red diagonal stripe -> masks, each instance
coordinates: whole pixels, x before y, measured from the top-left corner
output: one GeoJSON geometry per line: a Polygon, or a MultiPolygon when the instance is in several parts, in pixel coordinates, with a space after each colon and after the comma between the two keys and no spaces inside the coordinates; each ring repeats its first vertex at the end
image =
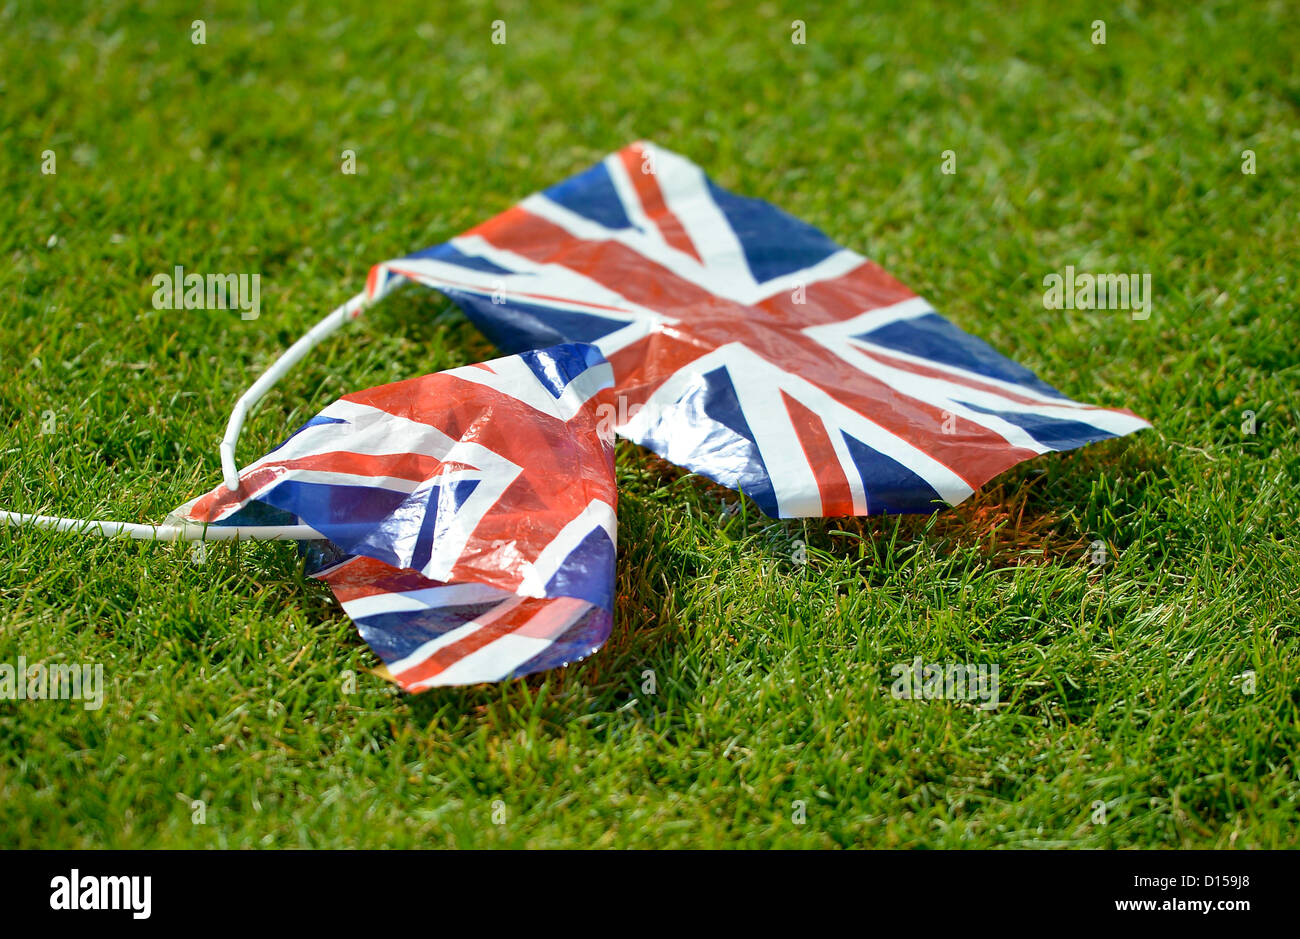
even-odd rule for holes
{"type": "Polygon", "coordinates": [[[577,238],[558,226],[516,206],[465,233],[480,236],[496,247],[518,254],[537,263],[562,265],[607,287],[634,303],[671,316],[694,318],[711,314],[737,316],[751,309],[726,299],[683,279],[631,248],[612,240],[591,241],[577,238]]]}
{"type": "Polygon", "coordinates": [[[440,473],[475,468],[459,462],[444,463],[429,455],[412,452],[382,455],[372,455],[340,450],[313,454],[298,458],[267,463],[241,474],[240,494],[234,494],[224,487],[207,494],[197,501],[190,512],[190,516],[200,521],[213,521],[226,509],[241,504],[249,498],[248,493],[257,493],[295,470],[349,474],[377,479],[386,477],[418,482],[432,477],[440,473]]]}
{"type": "Polygon", "coordinates": [[[802,289],[783,290],[756,303],[771,318],[792,329],[800,329],[815,325],[851,319],[871,310],[890,306],[917,296],[873,261],[868,260],[839,277],[803,285],[802,289]]]}
{"type": "Polygon", "coordinates": [[[854,514],[854,507],[849,483],[821,418],[802,404],[782,391],[782,398],[808,462],[812,469],[819,488],[824,516],[850,516],[854,514]]]}
{"type": "Polygon", "coordinates": [[[643,172],[644,154],[640,147],[632,146],[618,153],[646,216],[655,224],[667,244],[703,263],[701,258],[680,219],[667,206],[654,174],[643,172]]]}

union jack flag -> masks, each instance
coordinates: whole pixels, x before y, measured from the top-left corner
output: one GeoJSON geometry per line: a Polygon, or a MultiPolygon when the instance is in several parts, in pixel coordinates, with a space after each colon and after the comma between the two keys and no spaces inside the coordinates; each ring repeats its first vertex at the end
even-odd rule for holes
{"type": "Polygon", "coordinates": [[[185,520],[223,525],[305,524],[327,539],[332,559],[317,570],[397,682],[408,690],[502,679],[562,665],[591,654],[607,639],[612,622],[616,534],[613,435],[597,418],[594,397],[612,383],[611,368],[594,346],[564,344],[345,395],[319,413],[278,448],[242,471],[236,493],[222,486],[177,510],[185,520]]]}
{"type": "Polygon", "coordinates": [[[595,344],[613,366],[619,432],[667,459],[750,496],[770,515],[785,517],[921,512],[962,501],[984,482],[1017,463],[1048,451],[1063,450],[1151,426],[1130,411],[1090,406],[1070,400],[1029,371],[958,328],[874,263],[767,203],[724,191],[686,158],[647,143],[638,142],[445,243],[374,267],[366,285],[371,300],[410,280],[448,294],[501,349],[515,351],[574,341],[595,344]]]}

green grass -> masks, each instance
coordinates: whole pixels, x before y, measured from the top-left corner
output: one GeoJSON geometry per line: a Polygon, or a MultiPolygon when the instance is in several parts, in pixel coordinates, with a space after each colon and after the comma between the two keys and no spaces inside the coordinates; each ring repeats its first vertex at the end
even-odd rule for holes
{"type": "MultiPolygon", "coordinates": [[[[153,520],[220,480],[216,449],[230,405],[254,375],[321,314],[359,289],[370,263],[441,241],[638,137],[696,159],[724,186],[771,200],[877,260],[959,323],[1078,399],[1128,407],[1155,421],[1156,430],[1021,466],[963,507],[929,518],[777,522],[621,443],[619,603],[614,637],[588,662],[524,681],[406,696],[369,671],[378,661],[288,545],[217,546],[199,567],[184,549],[0,530],[0,662],[104,663],[106,704],[0,702],[0,844],[7,846],[740,846],[1295,847],[1300,739],[1300,435],[1297,431],[1300,16],[1291,3],[1122,4],[1066,14],[1056,2],[850,10],[842,3],[727,5],[626,0],[584,10],[523,4],[254,4],[7,3],[0,12],[0,455],[0,507],[73,516],[153,520]],[[150,277],[173,267],[262,274],[262,316],[152,310],[150,277]],[[1043,310],[1042,277],[1065,268],[1153,274],[1153,315],[1043,310]],[[913,660],[999,664],[1002,706],[892,699],[890,666],[913,660]],[[1084,563],[1092,541],[1109,545],[1107,565],[1084,563]],[[206,18],[207,45],[189,42],[194,17],[206,18]],[[1107,19],[1107,45],[1089,42],[1095,17],[1107,19]],[[791,19],[807,22],[807,45],[790,43],[791,19]],[[346,148],[356,150],[360,173],[339,172],[346,148]],[[489,42],[495,18],[507,20],[507,44],[489,42]],[[1242,150],[1256,151],[1258,174],[1241,173],[1242,150]],[[56,151],[57,176],[39,172],[45,149],[56,151]],[[791,563],[793,540],[807,543],[808,564],[791,563]],[[938,171],[946,149],[957,153],[956,175],[938,171]],[[1257,412],[1257,433],[1242,434],[1243,410],[1257,412]],[[1254,695],[1233,677],[1255,672],[1254,695]]],[[[413,291],[387,303],[293,374],[250,422],[240,455],[255,456],[340,393],[488,357],[492,349],[434,294],[413,291]]]]}

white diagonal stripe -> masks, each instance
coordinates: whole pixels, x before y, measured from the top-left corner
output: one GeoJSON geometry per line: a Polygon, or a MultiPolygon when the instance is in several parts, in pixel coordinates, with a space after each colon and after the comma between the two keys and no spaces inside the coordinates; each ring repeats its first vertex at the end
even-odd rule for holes
{"type": "Polygon", "coordinates": [[[354,620],[389,613],[408,612],[452,606],[464,606],[504,600],[513,596],[512,592],[499,588],[477,583],[455,583],[401,592],[387,592],[353,599],[342,603],[345,612],[354,620]]]}

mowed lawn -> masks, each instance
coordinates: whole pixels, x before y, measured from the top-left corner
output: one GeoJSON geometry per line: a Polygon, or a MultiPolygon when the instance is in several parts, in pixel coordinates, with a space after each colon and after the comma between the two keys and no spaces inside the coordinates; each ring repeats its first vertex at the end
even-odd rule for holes
{"type": "MultiPolygon", "coordinates": [[[[1022,465],[958,508],[929,517],[780,521],[623,441],[619,446],[620,556],[615,635],[593,659],[529,680],[407,696],[371,671],[378,663],[322,584],[306,579],[293,545],[217,546],[200,565],[186,548],[0,529],[0,663],[103,664],[103,708],[67,701],[0,701],[0,845],[34,847],[576,847],[1295,847],[1300,722],[1299,353],[1300,14],[1292,3],[1104,4],[1070,14],[1057,3],[920,4],[611,2],[582,9],[520,2],[294,4],[19,2],[0,10],[0,508],[148,522],[221,480],[216,446],[237,395],[294,337],[362,286],[369,264],[439,242],[636,139],[649,139],[698,161],[723,186],[772,201],[881,263],[949,317],[1080,401],[1133,408],[1156,429],[1022,465]],[[153,276],[173,269],[261,275],[261,315],[152,308],[153,276]],[[1044,309],[1044,277],[1081,271],[1151,274],[1152,313],[1044,309]],[[921,662],[998,665],[1000,706],[894,698],[892,667],[921,662]]],[[[338,394],[490,357],[493,350],[441,296],[413,290],[384,304],[294,372],[249,422],[239,454],[251,461],[338,394]]]]}

